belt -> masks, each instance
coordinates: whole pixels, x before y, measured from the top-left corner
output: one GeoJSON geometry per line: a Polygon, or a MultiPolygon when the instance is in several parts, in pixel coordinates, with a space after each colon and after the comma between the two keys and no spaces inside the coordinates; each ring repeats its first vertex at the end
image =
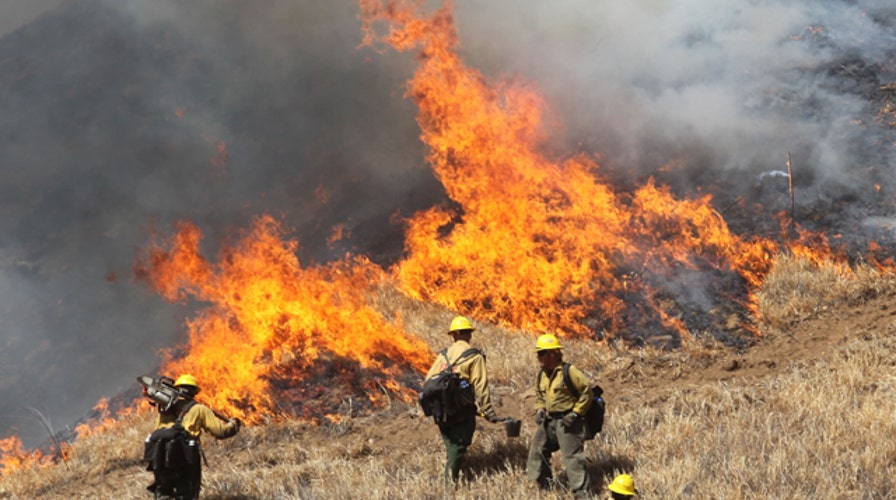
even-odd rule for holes
{"type": "Polygon", "coordinates": [[[565,411],[553,412],[549,412],[548,415],[551,419],[561,419],[567,414],[571,412],[573,410],[567,410],[565,411]]]}

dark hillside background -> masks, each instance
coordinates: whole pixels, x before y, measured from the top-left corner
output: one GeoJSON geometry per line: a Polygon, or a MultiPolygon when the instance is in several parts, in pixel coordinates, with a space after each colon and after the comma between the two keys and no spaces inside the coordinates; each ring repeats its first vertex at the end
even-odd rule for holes
{"type": "Polygon", "coordinates": [[[360,34],[352,3],[317,2],[297,16],[278,55],[253,39],[252,29],[263,29],[264,20],[243,22],[236,6],[182,8],[182,25],[89,0],[69,2],[0,39],[0,341],[0,436],[15,432],[32,445],[46,434],[25,407],[35,407],[48,415],[57,428],[74,422],[100,398],[131,385],[136,375],[155,369],[157,349],[180,341],[188,306],[166,304],[131,280],[130,266],[153,225],[164,231],[180,218],[196,222],[206,234],[210,249],[233,228],[245,227],[253,216],[269,212],[281,218],[301,236],[302,259],[319,261],[354,250],[382,260],[394,259],[402,247],[400,229],[388,223],[390,215],[399,210],[406,214],[433,203],[440,189],[423,163],[412,110],[400,93],[410,62],[380,57],[373,61],[355,49],[360,34]],[[326,244],[334,225],[343,223],[353,239],[326,244]],[[396,144],[408,150],[396,155],[396,144]]]}

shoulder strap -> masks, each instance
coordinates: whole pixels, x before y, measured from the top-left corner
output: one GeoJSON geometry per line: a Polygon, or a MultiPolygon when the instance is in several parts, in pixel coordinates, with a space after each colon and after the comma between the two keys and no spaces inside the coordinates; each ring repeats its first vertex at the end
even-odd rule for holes
{"type": "Polygon", "coordinates": [[[466,350],[453,362],[448,359],[447,353],[447,349],[443,350],[442,354],[448,362],[448,366],[445,371],[450,371],[456,365],[461,361],[471,356],[478,354],[485,356],[483,353],[476,348],[471,348],[466,350]]]}
{"type": "Polygon", "coordinates": [[[196,404],[197,404],[195,400],[189,400],[184,406],[181,410],[177,417],[176,422],[178,425],[182,425],[183,418],[188,411],[196,404]]]}
{"type": "Polygon", "coordinates": [[[569,376],[569,363],[564,362],[562,366],[563,377],[564,383],[571,394],[572,394],[573,398],[577,400],[580,394],[578,390],[574,387],[569,376]]]}
{"type": "MultiPolygon", "coordinates": [[[[182,424],[182,420],[185,415],[193,406],[198,403],[194,400],[189,400],[184,406],[178,416],[176,420],[176,425],[183,427],[182,424]]],[[[206,467],[208,467],[208,462],[204,453],[204,451],[200,445],[200,440],[198,435],[192,439],[194,439],[198,449],[203,462],[204,462],[206,467]]]]}

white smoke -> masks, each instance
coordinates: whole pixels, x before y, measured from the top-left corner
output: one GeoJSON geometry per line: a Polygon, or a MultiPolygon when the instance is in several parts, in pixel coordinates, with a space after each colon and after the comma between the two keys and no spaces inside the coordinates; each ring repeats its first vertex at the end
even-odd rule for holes
{"type": "Polygon", "coordinates": [[[746,169],[756,172],[783,165],[787,151],[799,151],[800,168],[811,168],[823,178],[842,178],[856,163],[855,141],[869,129],[856,126],[855,119],[867,119],[868,104],[846,80],[825,69],[845,62],[886,63],[896,41],[896,6],[890,1],[759,1],[715,0],[639,1],[587,0],[556,2],[487,0],[459,2],[457,15],[464,55],[475,64],[535,81],[569,129],[568,133],[611,162],[627,169],[655,169],[681,149],[700,147],[710,151],[710,168],[717,170],[746,169]]]}

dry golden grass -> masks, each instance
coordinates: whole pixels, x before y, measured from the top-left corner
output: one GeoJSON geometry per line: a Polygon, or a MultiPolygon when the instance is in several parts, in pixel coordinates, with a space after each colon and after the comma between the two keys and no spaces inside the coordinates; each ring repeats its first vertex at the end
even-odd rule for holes
{"type": "Polygon", "coordinates": [[[828,262],[818,265],[808,259],[785,255],[777,257],[772,271],[757,294],[758,306],[763,323],[768,327],[782,329],[816,315],[831,307],[859,304],[875,296],[896,290],[896,276],[891,272],[880,272],[875,267],[865,264],[849,267],[828,262]]]}
{"type": "MultiPolygon", "coordinates": [[[[777,369],[760,376],[701,379],[702,370],[731,353],[710,341],[690,342],[686,352],[653,350],[620,351],[588,341],[567,341],[566,357],[608,387],[609,414],[604,432],[585,447],[593,479],[599,489],[620,470],[632,473],[643,498],[896,498],[896,358],[896,323],[889,319],[884,328],[856,327],[814,359],[777,359],[777,369]]],[[[443,490],[439,482],[445,453],[435,426],[420,416],[414,406],[396,402],[374,414],[319,427],[293,422],[244,429],[234,439],[204,443],[210,465],[204,469],[203,499],[426,499],[447,498],[472,499],[567,498],[565,491],[539,492],[527,483],[524,470],[528,444],[533,432],[530,397],[536,366],[532,351],[535,333],[510,331],[482,324],[473,341],[486,350],[498,412],[524,418],[521,437],[506,439],[500,426],[481,424],[468,457],[468,480],[453,491],[443,490]]],[[[128,418],[110,432],[77,440],[66,463],[40,469],[22,470],[1,479],[0,498],[99,498],[144,499],[150,477],[138,462],[144,436],[150,431],[152,415],[128,418]]],[[[780,329],[820,312],[825,304],[858,304],[869,294],[892,290],[891,277],[858,270],[852,278],[836,277],[823,268],[813,271],[798,261],[784,259],[761,292],[764,318],[780,329]]],[[[454,314],[433,305],[413,303],[384,288],[375,299],[388,316],[401,316],[408,331],[419,333],[436,350],[448,344],[443,330],[454,314]]],[[[557,473],[563,469],[556,456],[557,473]]]]}
{"type": "Polygon", "coordinates": [[[792,363],[788,372],[778,377],[735,385],[714,383],[673,392],[658,401],[644,401],[639,410],[629,408],[613,417],[613,431],[606,434],[607,449],[624,456],[637,456],[639,487],[658,499],[696,496],[716,498],[892,498],[896,493],[896,444],[889,438],[896,429],[892,415],[896,407],[892,396],[896,383],[892,359],[896,345],[893,328],[880,337],[855,340],[825,359],[813,364],[792,363]]]}

